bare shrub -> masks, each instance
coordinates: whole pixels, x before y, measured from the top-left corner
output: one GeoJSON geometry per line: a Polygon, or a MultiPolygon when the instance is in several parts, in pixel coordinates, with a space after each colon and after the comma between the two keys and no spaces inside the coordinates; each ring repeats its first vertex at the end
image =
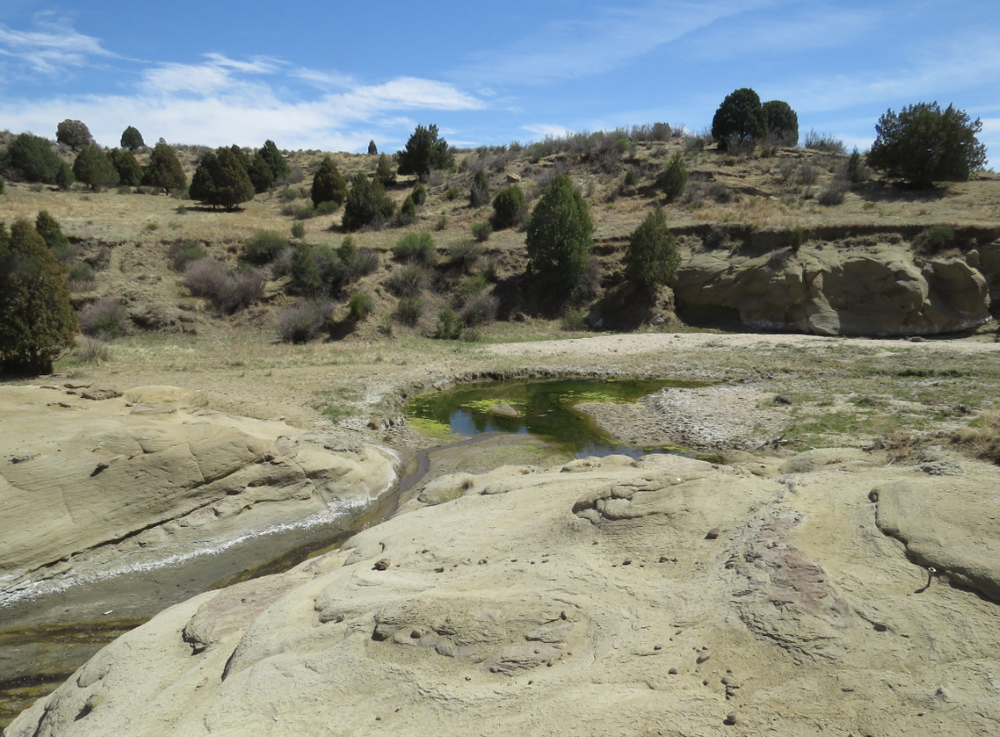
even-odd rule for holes
{"type": "Polygon", "coordinates": [[[100,340],[84,337],[79,342],[73,354],[77,361],[87,364],[109,362],[112,358],[112,353],[108,344],[100,340]]]}
{"type": "Polygon", "coordinates": [[[209,299],[214,307],[223,312],[230,313],[248,306],[262,298],[265,280],[258,272],[250,270],[231,272],[221,263],[207,259],[202,259],[189,264],[185,272],[183,284],[195,296],[209,299]]]}
{"type": "Polygon", "coordinates": [[[71,292],[80,292],[93,290],[96,286],[95,270],[90,264],[84,261],[77,261],[70,266],[67,273],[67,283],[71,292]]]}
{"type": "Polygon", "coordinates": [[[331,316],[334,307],[329,301],[310,301],[295,304],[283,309],[278,317],[278,331],[282,341],[292,343],[303,343],[313,339],[319,334],[323,325],[331,316]]]}
{"type": "Polygon", "coordinates": [[[414,265],[396,266],[386,280],[386,285],[393,294],[400,298],[416,297],[426,285],[427,275],[424,269],[414,265]]]}
{"type": "Polygon", "coordinates": [[[93,337],[99,336],[107,338],[116,338],[125,335],[127,323],[127,313],[125,309],[117,300],[106,298],[94,303],[85,308],[80,315],[79,320],[81,331],[86,335],[93,337]]]}
{"type": "Polygon", "coordinates": [[[473,327],[490,323],[495,321],[499,306],[499,301],[495,296],[480,292],[467,300],[460,313],[459,317],[466,326],[473,327]]]}
{"type": "Polygon", "coordinates": [[[190,291],[193,296],[209,298],[225,289],[225,283],[227,279],[227,268],[220,262],[208,259],[201,259],[188,264],[185,269],[183,281],[183,285],[190,291]]]}
{"type": "Polygon", "coordinates": [[[465,271],[470,271],[475,265],[481,257],[483,253],[483,246],[477,242],[461,242],[452,246],[449,250],[451,264],[457,267],[461,267],[465,271]]]}
{"type": "Polygon", "coordinates": [[[424,301],[418,297],[404,297],[397,302],[396,318],[403,324],[413,327],[417,325],[424,312],[424,301]]]}
{"type": "Polygon", "coordinates": [[[812,186],[817,182],[819,174],[819,169],[809,162],[803,162],[798,169],[798,179],[799,183],[805,186],[812,186]]]}
{"type": "Polygon", "coordinates": [[[804,138],[804,147],[808,149],[816,150],[824,152],[842,154],[846,153],[846,148],[843,142],[830,134],[819,134],[815,130],[811,130],[804,138]]]}
{"type": "Polygon", "coordinates": [[[711,182],[705,187],[704,191],[706,196],[714,200],[718,203],[723,204],[730,203],[733,199],[733,192],[725,185],[720,182],[711,182]]]}
{"type": "Polygon", "coordinates": [[[849,189],[849,185],[843,180],[837,179],[832,182],[823,190],[822,190],[817,198],[817,202],[821,205],[826,206],[833,206],[842,204],[846,193],[849,189]]]}
{"type": "Polygon", "coordinates": [[[798,169],[798,165],[796,161],[792,160],[785,160],[778,166],[778,177],[782,183],[787,183],[793,179],[798,169]]]}

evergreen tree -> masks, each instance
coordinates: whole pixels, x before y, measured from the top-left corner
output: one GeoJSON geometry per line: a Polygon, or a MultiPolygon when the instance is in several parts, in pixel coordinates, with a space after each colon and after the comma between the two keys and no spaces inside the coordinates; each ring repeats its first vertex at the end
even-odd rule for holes
{"type": "Polygon", "coordinates": [[[664,212],[658,205],[644,220],[631,235],[624,259],[626,279],[634,285],[650,290],[659,285],[666,285],[676,272],[680,262],[675,240],[669,230],[664,212]]]}
{"type": "Polygon", "coordinates": [[[757,93],[749,88],[741,88],[728,95],[717,110],[713,119],[711,133],[720,150],[727,150],[731,138],[741,142],[764,138],[768,131],[768,122],[757,93]]]}
{"type": "Polygon", "coordinates": [[[120,178],[115,166],[101,148],[96,144],[88,144],[83,147],[77,156],[73,166],[73,174],[77,180],[89,186],[94,191],[104,188],[117,185],[120,178]]]}
{"type": "Polygon", "coordinates": [[[552,181],[542,195],[529,221],[526,233],[526,244],[530,267],[533,271],[550,279],[567,293],[580,282],[587,270],[589,253],[592,246],[591,236],[594,229],[586,203],[567,175],[559,174],[552,181]]]}
{"type": "Polygon", "coordinates": [[[53,360],[72,343],[77,324],[65,278],[55,258],[35,228],[26,220],[17,220],[8,234],[7,227],[0,223],[0,315],[4,316],[0,323],[0,369],[14,373],[42,374],[51,372],[53,360]]]}
{"type": "Polygon", "coordinates": [[[370,180],[364,172],[359,172],[352,178],[351,187],[345,201],[345,208],[343,216],[343,225],[346,230],[352,231],[373,223],[387,220],[392,217],[395,211],[395,204],[386,194],[380,182],[376,179],[370,180]]]}
{"type": "Polygon", "coordinates": [[[454,165],[454,159],[450,151],[446,140],[438,137],[438,127],[432,123],[428,128],[418,125],[406,144],[406,148],[398,152],[398,173],[403,174],[416,174],[423,179],[431,170],[449,168],[454,165]]]}
{"type": "Polygon", "coordinates": [[[35,226],[36,232],[40,235],[49,249],[54,252],[58,252],[66,249],[69,245],[69,241],[67,237],[63,232],[59,223],[51,216],[47,210],[40,210],[36,217],[35,226]]]}
{"type": "Polygon", "coordinates": [[[145,146],[144,141],[140,132],[134,126],[128,126],[123,133],[121,137],[120,144],[122,148],[132,151],[145,146]]]}
{"type": "Polygon", "coordinates": [[[62,190],[68,190],[74,182],[75,178],[71,168],[67,163],[61,161],[55,176],[55,184],[62,190]]]}
{"type": "Polygon", "coordinates": [[[107,152],[108,157],[117,172],[119,176],[119,184],[127,186],[140,186],[143,176],[143,171],[141,166],[131,150],[124,148],[122,149],[113,149],[107,152]]]}
{"type": "Polygon", "coordinates": [[[880,118],[876,126],[877,137],[867,157],[867,162],[872,168],[883,171],[891,178],[902,180],[918,187],[931,187],[935,181],[967,181],[973,171],[981,169],[986,163],[986,147],[975,137],[983,128],[980,120],[971,121],[967,113],[950,106],[944,111],[935,103],[922,103],[902,108],[898,114],[890,110],[880,118]]]}
{"type": "Polygon", "coordinates": [[[271,171],[274,177],[272,181],[283,179],[288,176],[290,172],[290,168],[285,158],[278,149],[273,141],[267,140],[264,145],[258,152],[264,159],[271,171]]]}
{"type": "Polygon", "coordinates": [[[684,192],[688,175],[682,154],[678,150],[672,158],[666,169],[658,176],[656,184],[663,192],[668,202],[672,202],[684,192]]]}
{"type": "Polygon", "coordinates": [[[160,188],[167,192],[173,189],[184,189],[187,183],[182,167],[173,148],[161,140],[154,148],[144,174],[142,185],[160,188]]]}
{"type": "Polygon", "coordinates": [[[252,159],[248,174],[254,187],[255,193],[262,193],[267,191],[270,187],[275,178],[273,173],[263,156],[258,151],[252,159]]]}
{"type": "Polygon", "coordinates": [[[221,147],[214,152],[207,152],[195,172],[189,191],[191,198],[231,211],[241,203],[253,199],[254,189],[249,177],[236,153],[230,148],[221,147]]]}
{"type": "Polygon", "coordinates": [[[93,140],[89,130],[85,124],[78,120],[72,120],[68,119],[58,124],[56,140],[59,143],[67,145],[76,150],[92,143],[93,140]]]}
{"type": "Polygon", "coordinates": [[[44,138],[27,133],[22,133],[15,137],[8,147],[6,155],[7,168],[16,172],[27,182],[43,182],[49,184],[56,183],[61,167],[65,164],[53,150],[51,142],[44,138]]]}
{"type": "Polygon", "coordinates": [[[426,186],[421,182],[417,180],[410,195],[417,206],[422,206],[426,201],[426,186]]]}
{"type": "Polygon", "coordinates": [[[494,214],[492,220],[493,227],[498,230],[519,225],[523,220],[527,212],[527,204],[525,196],[520,186],[516,184],[511,184],[501,189],[494,198],[493,203],[494,214]]]}
{"type": "Polygon", "coordinates": [[[762,108],[767,120],[769,134],[785,145],[792,146],[796,145],[799,137],[798,120],[797,115],[787,102],[777,100],[773,100],[763,103],[762,108]]]}
{"type": "Polygon", "coordinates": [[[243,149],[235,144],[230,147],[230,151],[231,151],[247,173],[249,173],[251,162],[250,158],[243,149]]]}
{"type": "Polygon", "coordinates": [[[375,176],[385,188],[395,183],[396,175],[392,168],[390,157],[384,154],[380,154],[378,161],[375,176]]]}
{"type": "Polygon", "coordinates": [[[370,140],[368,147],[368,155],[378,155],[378,150],[374,140],[370,140]]]}
{"type": "Polygon", "coordinates": [[[347,196],[347,183],[332,158],[328,154],[322,161],[314,177],[311,192],[311,198],[315,207],[324,202],[333,202],[338,207],[343,204],[347,196]]]}

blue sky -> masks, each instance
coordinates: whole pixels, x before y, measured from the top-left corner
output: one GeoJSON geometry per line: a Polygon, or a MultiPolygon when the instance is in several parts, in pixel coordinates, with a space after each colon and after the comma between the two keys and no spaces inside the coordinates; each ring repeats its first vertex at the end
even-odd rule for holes
{"type": "Polygon", "coordinates": [[[708,126],[723,97],[738,87],[753,87],[764,100],[785,99],[799,114],[800,130],[832,134],[864,150],[874,140],[874,124],[883,112],[918,102],[953,103],[984,123],[981,139],[1000,162],[1000,4],[993,0],[887,0],[883,2],[791,0],[538,1],[508,0],[502,3],[442,2],[211,2],[187,0],[159,3],[116,0],[64,3],[37,0],[3,0],[0,10],[0,128],[54,137],[57,123],[66,118],[82,119],[102,145],[117,145],[124,127],[135,124],[148,142],[260,145],[270,137],[282,148],[361,151],[371,138],[387,152],[401,148],[417,123],[436,123],[450,143],[463,146],[538,140],[546,135],[662,121],[699,131],[708,126]]]}

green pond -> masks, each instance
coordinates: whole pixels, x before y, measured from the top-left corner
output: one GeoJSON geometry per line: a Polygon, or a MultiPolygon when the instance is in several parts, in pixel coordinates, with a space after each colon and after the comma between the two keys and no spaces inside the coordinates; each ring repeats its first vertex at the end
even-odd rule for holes
{"type": "Polygon", "coordinates": [[[578,404],[600,402],[630,403],[668,387],[701,387],[707,384],[700,382],[669,380],[561,379],[557,380],[520,380],[466,384],[446,391],[420,396],[405,407],[412,425],[432,434],[470,436],[497,432],[535,435],[579,457],[598,456],[619,453],[636,456],[651,452],[683,452],[681,448],[635,448],[619,442],[598,426],[592,417],[574,407],[578,404]]]}

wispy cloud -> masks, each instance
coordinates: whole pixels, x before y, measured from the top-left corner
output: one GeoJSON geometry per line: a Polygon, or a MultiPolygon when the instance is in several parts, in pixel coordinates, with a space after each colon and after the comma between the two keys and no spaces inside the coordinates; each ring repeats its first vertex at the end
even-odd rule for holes
{"type": "Polygon", "coordinates": [[[727,0],[712,3],[671,0],[646,4],[637,8],[604,8],[591,20],[565,20],[553,22],[506,48],[475,54],[468,65],[454,73],[454,78],[476,84],[541,84],[581,78],[616,68],[662,45],[676,40],[722,18],[772,4],[774,0],[727,0]]]}
{"type": "Polygon", "coordinates": [[[18,31],[0,24],[0,53],[19,66],[26,67],[34,72],[53,76],[69,67],[82,67],[93,57],[115,57],[113,53],[103,47],[99,39],[79,33],[72,28],[68,20],[46,11],[35,16],[35,31],[18,31]]]}
{"type": "Polygon", "coordinates": [[[210,94],[235,87],[238,83],[237,75],[272,75],[280,71],[284,65],[281,61],[269,58],[261,57],[245,61],[234,60],[217,53],[205,54],[206,61],[201,64],[168,63],[159,65],[145,71],[143,75],[147,90],[170,93],[177,92],[189,92],[201,94],[210,94]]]}
{"type": "Polygon", "coordinates": [[[565,126],[546,124],[523,125],[521,129],[533,134],[539,138],[550,137],[563,137],[571,133],[565,126]]]}

